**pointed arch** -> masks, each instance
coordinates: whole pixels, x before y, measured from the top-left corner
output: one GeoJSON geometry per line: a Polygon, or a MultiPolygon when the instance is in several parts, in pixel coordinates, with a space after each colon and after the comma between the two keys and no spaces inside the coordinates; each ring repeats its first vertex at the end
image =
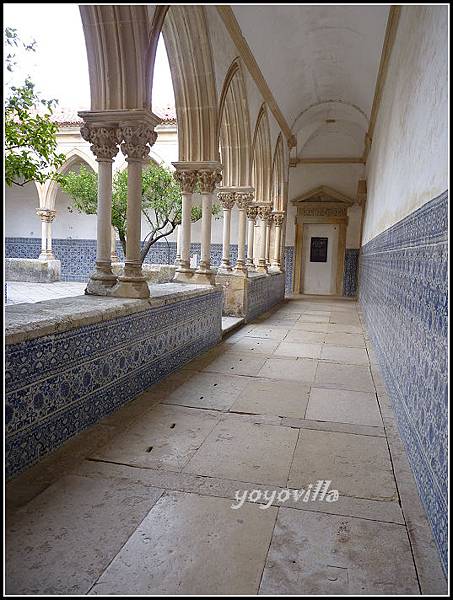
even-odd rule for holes
{"type": "Polygon", "coordinates": [[[219,161],[219,152],[217,138],[217,95],[211,46],[204,7],[199,5],[173,5],[168,9],[163,23],[162,30],[169,62],[174,90],[178,128],[179,161],[219,161]]]}
{"type": "Polygon", "coordinates": [[[284,211],[284,185],[285,181],[284,160],[284,151],[282,134],[280,133],[277,139],[276,145],[273,158],[271,188],[271,199],[273,207],[273,210],[280,211],[284,211]]]}
{"type": "Polygon", "coordinates": [[[223,185],[230,187],[238,187],[243,186],[247,187],[251,185],[251,157],[252,151],[249,110],[244,77],[240,61],[237,57],[231,65],[224,80],[219,106],[218,129],[217,138],[221,148],[223,164],[223,185]]]}
{"type": "Polygon", "coordinates": [[[266,105],[264,103],[259,112],[256,123],[253,141],[253,155],[252,178],[256,201],[261,202],[270,202],[271,198],[270,190],[271,168],[271,156],[270,133],[268,114],[266,105]]]}
{"type": "MultiPolygon", "coordinates": [[[[85,154],[84,152],[77,148],[72,148],[66,155],[66,159],[64,163],[59,169],[59,173],[63,174],[70,170],[74,166],[79,163],[85,163],[89,168],[95,172],[99,171],[98,170],[96,161],[91,157],[85,154]]],[[[55,210],[55,203],[59,187],[58,183],[52,179],[48,184],[44,194],[43,195],[44,208],[55,210]]]]}

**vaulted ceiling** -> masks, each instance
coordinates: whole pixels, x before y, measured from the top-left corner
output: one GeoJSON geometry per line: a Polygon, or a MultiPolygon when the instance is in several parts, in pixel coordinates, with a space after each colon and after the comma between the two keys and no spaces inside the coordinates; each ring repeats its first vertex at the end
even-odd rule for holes
{"type": "Polygon", "coordinates": [[[262,6],[256,5],[232,5],[233,12],[279,107],[296,136],[298,156],[361,156],[372,106],[389,10],[389,5],[348,6],[328,5],[282,5],[262,6]]]}

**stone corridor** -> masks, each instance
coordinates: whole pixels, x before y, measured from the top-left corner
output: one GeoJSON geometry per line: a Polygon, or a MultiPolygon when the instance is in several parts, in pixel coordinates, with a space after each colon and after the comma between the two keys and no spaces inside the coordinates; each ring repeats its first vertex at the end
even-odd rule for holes
{"type": "Polygon", "coordinates": [[[225,337],[223,342],[77,437],[7,484],[7,594],[412,594],[441,592],[445,581],[379,371],[362,325],[358,303],[343,299],[294,296],[272,312],[225,337]],[[330,488],[340,491],[337,502],[286,499],[284,490],[300,490],[320,480],[331,481],[330,488]],[[280,491],[268,508],[263,497],[233,510],[236,492],[280,491]]]}

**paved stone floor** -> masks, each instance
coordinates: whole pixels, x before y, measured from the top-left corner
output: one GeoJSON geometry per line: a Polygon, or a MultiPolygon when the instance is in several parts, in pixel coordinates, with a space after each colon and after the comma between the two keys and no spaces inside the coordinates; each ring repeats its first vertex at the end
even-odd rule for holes
{"type": "Polygon", "coordinates": [[[86,287],[86,283],[78,282],[62,282],[44,283],[22,282],[7,282],[7,305],[23,303],[33,303],[56,298],[60,298],[74,296],[83,295],[86,287]]]}
{"type": "Polygon", "coordinates": [[[361,322],[359,308],[353,301],[294,297],[264,317],[233,332],[224,342],[155,386],[111,416],[75,438],[7,485],[7,594],[99,594],[103,595],[202,594],[396,594],[445,593],[445,580],[395,423],[392,409],[361,322]],[[339,490],[339,500],[330,502],[310,499],[318,480],[331,482],[329,490],[339,490]]]}

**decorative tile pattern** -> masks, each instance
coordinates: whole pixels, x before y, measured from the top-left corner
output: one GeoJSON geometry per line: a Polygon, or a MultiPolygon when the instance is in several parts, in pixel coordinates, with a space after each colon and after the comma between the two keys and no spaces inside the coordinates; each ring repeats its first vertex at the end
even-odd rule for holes
{"type": "Polygon", "coordinates": [[[284,264],[285,266],[285,292],[288,294],[292,293],[293,285],[294,261],[294,246],[286,246],[284,256],[285,254],[285,260],[284,264]]]}
{"type": "Polygon", "coordinates": [[[28,341],[6,347],[5,367],[6,387],[6,455],[7,477],[13,476],[73,436],[132,399],[151,385],[179,368],[186,362],[219,342],[221,337],[222,291],[217,290],[207,294],[164,306],[28,341]]]}
{"type": "Polygon", "coordinates": [[[343,294],[344,296],[355,297],[357,294],[357,288],[358,266],[360,249],[346,249],[345,254],[344,273],[343,294]]]}
{"type": "MultiPolygon", "coordinates": [[[[55,257],[61,261],[61,281],[79,281],[86,282],[94,268],[96,256],[96,240],[72,239],[53,239],[52,244],[55,257]]],[[[5,239],[5,255],[9,258],[15,257],[20,258],[38,258],[41,250],[41,242],[39,238],[10,238],[5,239]]],[[[176,259],[176,242],[157,242],[150,250],[144,263],[163,264],[174,264],[176,259]]],[[[222,244],[211,244],[211,262],[214,267],[220,265],[222,254],[222,244]]],[[[191,255],[198,254],[199,260],[201,253],[201,245],[194,242],[191,246],[191,255]]],[[[232,264],[236,264],[237,256],[237,245],[231,245],[231,256],[232,264]]],[[[119,240],[116,248],[120,261],[124,261],[124,254],[119,240]]]]}
{"type": "Polygon", "coordinates": [[[283,301],[285,292],[284,286],[285,284],[285,273],[264,277],[249,277],[248,300],[248,304],[247,308],[246,321],[251,321],[267,311],[275,305],[283,301]]]}
{"type": "MultiPolygon", "coordinates": [[[[346,249],[345,255],[344,278],[343,295],[354,297],[357,295],[357,283],[358,269],[359,249],[346,249]]],[[[292,293],[293,287],[294,263],[294,246],[285,246],[285,292],[288,294],[292,293]]]]}
{"type": "Polygon", "coordinates": [[[360,260],[359,297],[367,327],[383,372],[386,385],[394,406],[400,432],[407,448],[409,458],[445,569],[447,565],[447,458],[448,424],[447,410],[448,402],[448,256],[448,193],[446,192],[422,207],[366,244],[362,249],[360,260]]]}

